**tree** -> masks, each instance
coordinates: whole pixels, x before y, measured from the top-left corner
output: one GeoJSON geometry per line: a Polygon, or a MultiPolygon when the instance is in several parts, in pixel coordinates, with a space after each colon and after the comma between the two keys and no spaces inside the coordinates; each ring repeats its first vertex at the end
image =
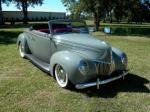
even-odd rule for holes
{"type": "Polygon", "coordinates": [[[100,23],[100,16],[102,16],[102,10],[101,12],[102,6],[101,8],[103,1],[104,0],[79,0],[78,3],[79,1],[78,6],[78,8],[81,14],[81,12],[85,13],[84,12],[88,13],[92,13],[94,18],[94,23],[96,31],[100,30],[99,29],[100,23]]]}
{"type": "Polygon", "coordinates": [[[76,19],[80,18],[82,12],[83,12],[81,8],[82,8],[82,4],[80,0],[61,0],[65,7],[67,7],[67,10],[70,11],[71,15],[70,13],[70,18],[72,19],[76,19]]]}
{"type": "Polygon", "coordinates": [[[114,5],[114,13],[115,17],[119,23],[121,21],[123,17],[128,20],[128,23],[132,22],[141,23],[144,21],[147,21],[147,23],[150,19],[150,13],[149,0],[116,0],[116,5],[114,5]]]}
{"type": "Polygon", "coordinates": [[[92,14],[94,18],[94,23],[96,31],[100,30],[99,29],[100,24],[100,20],[106,15],[106,12],[110,11],[112,7],[112,6],[111,2],[115,0],[62,0],[63,3],[68,9],[71,13],[72,14],[73,12],[73,15],[77,15],[76,17],[80,16],[81,13],[92,13],[92,14]]]}
{"type": "Polygon", "coordinates": [[[125,14],[125,6],[127,2],[125,1],[127,0],[116,0],[116,2],[114,6],[114,15],[118,23],[121,22],[122,19],[125,14]]]}
{"type": "Polygon", "coordinates": [[[144,19],[146,22],[150,22],[150,1],[149,0],[145,0],[143,4],[142,5],[142,10],[144,19]]]}
{"type": "Polygon", "coordinates": [[[143,21],[147,21],[148,20],[147,17],[149,17],[149,12],[150,10],[145,3],[146,2],[144,2],[140,0],[130,0],[126,1],[127,3],[125,5],[126,9],[125,10],[125,15],[124,15],[128,20],[128,22],[133,22],[131,21],[138,23],[142,23],[143,21]]]}
{"type": "Polygon", "coordinates": [[[141,23],[143,20],[150,21],[150,5],[149,0],[144,0],[144,3],[141,2],[141,0],[62,0],[63,3],[75,18],[79,18],[81,15],[82,14],[86,13],[87,14],[92,14],[94,18],[94,24],[97,32],[99,29],[101,19],[103,19],[107,16],[110,16],[111,19],[110,20],[112,23],[112,16],[114,15],[117,21],[119,22],[124,18],[128,19],[128,22],[133,21],[134,21],[137,23],[141,23]]]}
{"type": "Polygon", "coordinates": [[[6,3],[8,5],[11,0],[0,0],[0,25],[4,24],[4,18],[3,20],[4,17],[3,16],[2,3],[6,3]]]}
{"type": "Polygon", "coordinates": [[[23,16],[24,16],[23,19],[24,24],[27,24],[28,20],[28,7],[30,6],[34,7],[36,5],[42,5],[43,4],[43,0],[12,0],[16,3],[16,7],[21,10],[22,10],[23,16]]]}
{"type": "Polygon", "coordinates": [[[3,19],[2,6],[2,0],[0,0],[0,25],[3,24],[4,24],[3,19]]]}

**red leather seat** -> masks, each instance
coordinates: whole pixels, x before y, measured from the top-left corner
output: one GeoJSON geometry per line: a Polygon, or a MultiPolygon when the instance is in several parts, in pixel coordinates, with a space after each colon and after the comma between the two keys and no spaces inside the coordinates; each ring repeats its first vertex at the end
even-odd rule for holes
{"type": "Polygon", "coordinates": [[[46,33],[50,33],[49,29],[39,29],[38,31],[46,33]]]}
{"type": "Polygon", "coordinates": [[[53,32],[56,33],[61,33],[68,32],[72,32],[72,29],[70,28],[56,28],[58,29],[54,29],[53,32]]]}

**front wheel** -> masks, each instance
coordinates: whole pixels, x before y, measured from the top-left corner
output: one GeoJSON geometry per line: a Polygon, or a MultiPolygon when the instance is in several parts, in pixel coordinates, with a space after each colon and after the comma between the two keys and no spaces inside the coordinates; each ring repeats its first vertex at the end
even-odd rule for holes
{"type": "Polygon", "coordinates": [[[57,82],[60,87],[64,88],[68,88],[70,86],[70,82],[68,76],[68,75],[61,65],[57,64],[55,67],[55,77],[57,82]]]}
{"type": "Polygon", "coordinates": [[[19,52],[21,57],[24,58],[25,58],[24,48],[23,47],[22,43],[20,43],[19,46],[19,52]]]}

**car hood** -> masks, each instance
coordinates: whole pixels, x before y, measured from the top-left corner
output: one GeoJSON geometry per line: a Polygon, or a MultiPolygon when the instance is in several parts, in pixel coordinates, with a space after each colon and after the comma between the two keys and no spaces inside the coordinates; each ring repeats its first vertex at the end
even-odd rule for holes
{"type": "Polygon", "coordinates": [[[79,52],[88,56],[89,57],[100,58],[98,59],[106,57],[107,53],[110,52],[111,47],[110,46],[109,44],[102,40],[94,38],[94,37],[88,34],[80,34],[74,33],[72,34],[67,34],[55,35],[54,38],[57,44],[60,44],[64,46],[69,46],[74,50],[77,52],[79,52]]]}

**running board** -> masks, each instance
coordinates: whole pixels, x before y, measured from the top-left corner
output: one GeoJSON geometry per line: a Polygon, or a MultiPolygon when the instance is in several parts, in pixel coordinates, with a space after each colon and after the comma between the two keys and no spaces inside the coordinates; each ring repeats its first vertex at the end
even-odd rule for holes
{"type": "Polygon", "coordinates": [[[30,61],[42,70],[47,73],[50,73],[50,67],[49,69],[50,65],[50,64],[47,63],[42,61],[31,54],[26,54],[25,56],[30,60],[32,60],[30,61]]]}

